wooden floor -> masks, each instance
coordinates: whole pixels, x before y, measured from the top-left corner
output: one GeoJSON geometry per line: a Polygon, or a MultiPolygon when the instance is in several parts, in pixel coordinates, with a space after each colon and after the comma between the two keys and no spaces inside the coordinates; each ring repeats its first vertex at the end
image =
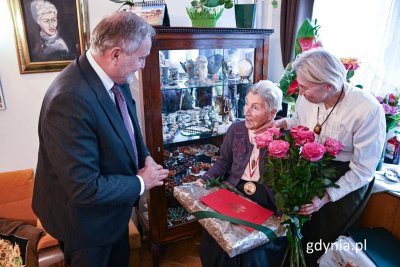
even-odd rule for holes
{"type": "MultiPolygon", "coordinates": [[[[161,248],[159,264],[160,267],[183,267],[187,266],[194,267],[201,267],[201,262],[198,254],[201,237],[201,232],[194,237],[188,238],[171,243],[161,248]]],[[[148,241],[144,241],[141,248],[140,253],[140,267],[152,267],[152,259],[149,247],[150,246],[148,241]]]]}

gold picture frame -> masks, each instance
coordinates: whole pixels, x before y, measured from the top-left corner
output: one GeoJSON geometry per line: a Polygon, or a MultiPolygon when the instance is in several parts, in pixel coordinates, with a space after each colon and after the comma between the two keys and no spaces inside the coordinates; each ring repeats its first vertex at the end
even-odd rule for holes
{"type": "Polygon", "coordinates": [[[17,54],[19,65],[20,74],[60,71],[66,66],[75,58],[83,53],[87,49],[89,42],[89,24],[88,17],[87,0],[8,0],[12,16],[17,54]]]}
{"type": "Polygon", "coordinates": [[[3,93],[1,81],[0,82],[0,110],[5,110],[6,108],[5,101],[3,93]]]}

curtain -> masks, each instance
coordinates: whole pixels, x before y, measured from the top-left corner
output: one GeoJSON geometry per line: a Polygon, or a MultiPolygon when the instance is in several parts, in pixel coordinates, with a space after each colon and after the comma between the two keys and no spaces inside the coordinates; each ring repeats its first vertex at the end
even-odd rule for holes
{"type": "Polygon", "coordinates": [[[282,0],[281,5],[280,33],[281,48],[282,62],[284,67],[293,59],[294,55],[294,51],[296,34],[303,21],[307,18],[311,18],[313,11],[314,0],[282,0]]]}
{"type": "Polygon", "coordinates": [[[393,92],[396,87],[400,89],[400,36],[399,32],[400,24],[400,0],[354,0],[350,1],[344,0],[327,1],[321,0],[315,0],[314,11],[313,17],[318,19],[318,23],[321,27],[319,31],[321,40],[325,48],[330,51],[338,57],[357,57],[361,63],[360,68],[356,70],[355,75],[351,80],[354,84],[360,84],[364,86],[364,90],[371,92],[376,95],[383,95],[389,92],[393,92]]]}

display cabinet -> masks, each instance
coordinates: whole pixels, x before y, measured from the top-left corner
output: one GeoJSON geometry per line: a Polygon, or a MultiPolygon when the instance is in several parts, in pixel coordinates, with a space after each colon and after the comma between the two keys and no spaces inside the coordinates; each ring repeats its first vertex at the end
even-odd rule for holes
{"type": "Polygon", "coordinates": [[[217,157],[219,148],[224,134],[232,122],[244,117],[243,110],[246,91],[255,82],[267,78],[268,65],[269,37],[273,30],[261,29],[200,28],[156,27],[156,35],[145,67],[141,73],[144,113],[144,123],[146,142],[151,154],[157,163],[161,164],[170,170],[169,176],[165,181],[165,185],[150,190],[143,199],[138,212],[140,224],[153,243],[153,252],[157,254],[157,245],[190,235],[200,230],[199,224],[178,203],[173,196],[173,188],[178,185],[193,182],[213,164],[217,157]]]}

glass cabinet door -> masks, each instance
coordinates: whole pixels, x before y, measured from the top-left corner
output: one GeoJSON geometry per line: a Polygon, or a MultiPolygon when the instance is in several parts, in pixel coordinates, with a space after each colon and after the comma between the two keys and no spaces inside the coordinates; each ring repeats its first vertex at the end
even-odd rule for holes
{"type": "Polygon", "coordinates": [[[224,135],[231,124],[236,120],[243,118],[244,98],[247,90],[253,83],[254,48],[246,49],[199,49],[177,50],[160,50],[159,54],[162,112],[162,126],[164,149],[164,166],[169,169],[169,175],[165,182],[165,191],[167,199],[167,205],[168,227],[194,219],[173,199],[173,188],[178,185],[194,182],[209,169],[218,156],[220,142],[213,142],[216,137],[224,135]]]}

